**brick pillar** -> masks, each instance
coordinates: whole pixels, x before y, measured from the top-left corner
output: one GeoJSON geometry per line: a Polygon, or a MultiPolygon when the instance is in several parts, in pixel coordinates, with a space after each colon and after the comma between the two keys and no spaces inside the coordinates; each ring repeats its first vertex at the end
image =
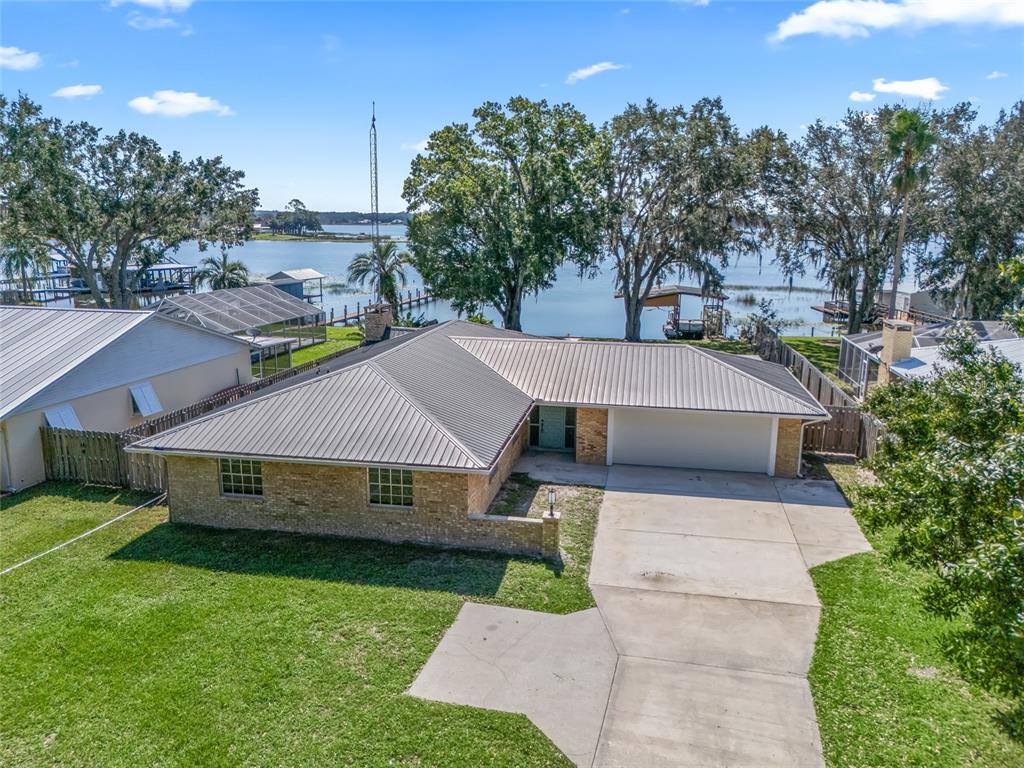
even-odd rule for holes
{"type": "Polygon", "coordinates": [[[780,418],[778,424],[775,464],[775,476],[785,478],[798,478],[801,464],[802,445],[801,440],[802,433],[801,426],[801,420],[780,418]]]}
{"type": "Polygon", "coordinates": [[[608,410],[603,408],[577,408],[576,415],[576,463],[606,465],[607,454],[608,410]]]}
{"type": "Polygon", "coordinates": [[[559,535],[560,519],[560,513],[555,510],[554,517],[550,517],[547,512],[542,519],[542,556],[546,558],[555,559],[559,557],[560,553],[559,535]]]}

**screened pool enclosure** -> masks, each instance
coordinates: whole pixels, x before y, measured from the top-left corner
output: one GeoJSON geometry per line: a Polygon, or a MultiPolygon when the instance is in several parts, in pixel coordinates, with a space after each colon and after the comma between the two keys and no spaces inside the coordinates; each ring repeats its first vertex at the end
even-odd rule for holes
{"type": "Polygon", "coordinates": [[[163,299],[156,311],[172,319],[229,335],[243,336],[250,341],[255,375],[264,376],[291,365],[291,350],[326,341],[325,314],[321,309],[272,285],[264,284],[251,286],[175,296],[163,299]]]}

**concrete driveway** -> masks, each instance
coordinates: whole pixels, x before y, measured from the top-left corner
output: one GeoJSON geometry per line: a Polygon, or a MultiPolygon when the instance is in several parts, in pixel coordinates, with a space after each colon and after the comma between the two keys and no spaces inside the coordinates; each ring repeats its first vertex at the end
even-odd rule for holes
{"type": "Polygon", "coordinates": [[[812,656],[820,608],[807,568],[827,560],[870,549],[833,482],[782,480],[747,474],[615,466],[610,468],[596,535],[590,581],[601,621],[590,610],[560,618],[502,608],[466,605],[409,692],[422,697],[525,713],[580,766],[823,766],[820,741],[806,674],[812,656]]]}
{"type": "Polygon", "coordinates": [[[616,466],[610,470],[597,533],[589,584],[620,657],[594,762],[596,766],[682,765],[823,766],[812,698],[805,678],[812,654],[820,609],[803,550],[806,546],[815,561],[870,549],[832,482],[774,480],[758,475],[616,466]]]}

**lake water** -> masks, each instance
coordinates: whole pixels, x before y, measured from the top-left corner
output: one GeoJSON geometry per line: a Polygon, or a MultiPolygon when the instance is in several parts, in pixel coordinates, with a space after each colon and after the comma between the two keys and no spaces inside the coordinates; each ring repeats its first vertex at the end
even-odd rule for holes
{"type": "MultiPolygon", "coordinates": [[[[541,335],[573,335],[622,338],[624,328],[623,302],[614,298],[614,274],[607,266],[594,279],[580,279],[571,266],[559,270],[557,280],[551,289],[525,299],[522,319],[525,332],[541,335]]],[[[830,334],[832,327],[821,322],[821,315],[810,309],[812,304],[819,304],[831,295],[812,275],[794,279],[792,292],[786,288],[788,282],[766,253],[760,265],[755,257],[741,257],[725,271],[726,294],[730,297],[725,306],[733,318],[728,334],[735,335],[738,323],[757,307],[742,303],[741,298],[752,294],[757,298],[772,299],[787,332],[795,335],[830,334]]],[[[234,249],[231,255],[245,262],[253,276],[262,277],[284,269],[309,267],[325,274],[324,310],[341,314],[345,306],[353,310],[357,302],[364,305],[373,298],[365,292],[344,288],[347,266],[355,255],[369,249],[369,243],[304,242],[256,240],[234,249]]],[[[660,339],[668,309],[651,307],[643,312],[642,333],[645,338],[660,339]]],[[[414,308],[414,313],[441,320],[455,318],[457,314],[446,301],[414,308]]],[[[700,318],[702,304],[697,297],[681,297],[683,318],[700,318]]],[[[185,245],[175,256],[182,263],[197,263],[202,256],[194,245],[185,245]]],[[[368,225],[328,225],[325,231],[356,234],[369,230],[368,225]]],[[[404,238],[406,230],[403,225],[381,225],[381,234],[404,238]]],[[[406,289],[423,288],[421,279],[410,267],[406,289]]],[[[484,313],[495,322],[499,317],[491,309],[484,313]]],[[[696,283],[685,279],[668,282],[696,283]]]]}

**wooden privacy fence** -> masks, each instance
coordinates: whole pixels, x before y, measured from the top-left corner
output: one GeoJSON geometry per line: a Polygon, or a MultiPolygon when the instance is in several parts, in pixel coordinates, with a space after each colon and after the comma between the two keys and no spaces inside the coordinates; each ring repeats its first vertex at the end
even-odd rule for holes
{"type": "Polygon", "coordinates": [[[804,429],[803,449],[813,451],[849,454],[864,458],[872,455],[877,447],[880,430],[878,421],[856,407],[844,406],[824,406],[831,416],[831,421],[807,425],[804,429]]]}
{"type": "Polygon", "coordinates": [[[756,332],[753,344],[756,353],[763,359],[786,366],[829,413],[832,417],[830,421],[805,426],[803,448],[808,450],[850,454],[862,458],[874,455],[881,433],[879,421],[861,410],[857,402],[801,354],[785,343],[772,331],[762,326],[756,332]]]}
{"type": "Polygon", "coordinates": [[[282,381],[315,370],[331,360],[358,349],[353,347],[311,362],[278,372],[262,379],[228,389],[180,409],[149,420],[121,432],[86,431],[41,427],[46,479],[79,481],[99,485],[119,486],[154,492],[167,491],[165,462],[161,456],[125,452],[125,448],[136,441],[159,433],[194,419],[282,381]]]}
{"type": "Polygon", "coordinates": [[[123,449],[137,438],[116,433],[96,431],[87,431],[42,427],[42,436],[47,480],[74,480],[98,485],[119,486],[159,493],[166,490],[165,464],[161,456],[128,453],[123,449]]]}

